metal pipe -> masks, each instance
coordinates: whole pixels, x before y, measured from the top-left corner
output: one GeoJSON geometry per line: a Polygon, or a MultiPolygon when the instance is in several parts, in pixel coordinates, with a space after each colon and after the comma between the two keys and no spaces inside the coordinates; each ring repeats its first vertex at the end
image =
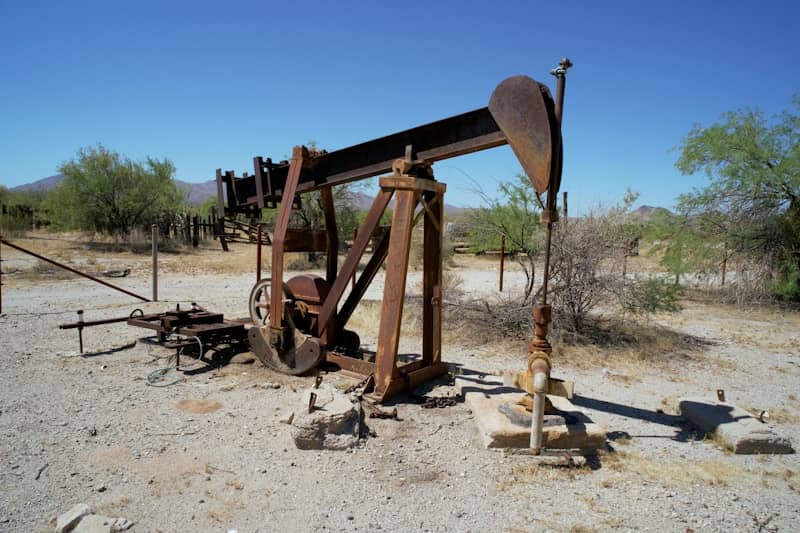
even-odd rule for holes
{"type": "Polygon", "coordinates": [[[531,430],[530,445],[532,452],[537,455],[541,452],[543,444],[543,428],[544,414],[546,399],[546,393],[539,389],[544,388],[546,392],[546,386],[548,379],[546,373],[538,373],[534,375],[534,387],[531,430]]]}
{"type": "MultiPolygon", "coordinates": [[[[544,269],[543,274],[542,303],[547,304],[548,281],[549,277],[552,234],[552,226],[557,217],[556,208],[558,191],[555,189],[560,181],[560,175],[551,174],[550,181],[547,193],[546,208],[547,213],[543,212],[546,217],[546,236],[544,269]]],[[[560,139],[560,135],[562,123],[565,82],[567,69],[574,65],[568,58],[563,58],[560,62],[558,67],[552,70],[551,74],[557,78],[557,89],[554,112],[558,130],[557,138],[560,139]]]]}
{"type": "Polygon", "coordinates": [[[77,310],[78,318],[78,322],[79,344],[79,349],[81,354],[83,354],[83,342],[82,333],[84,322],[83,318],[84,310],[77,310]]]}
{"type": "Polygon", "coordinates": [[[158,300],[158,225],[153,223],[151,227],[152,239],[152,290],[153,294],[152,301],[157,302],[158,300]]]}
{"type": "Polygon", "coordinates": [[[532,363],[530,369],[533,375],[533,403],[531,425],[530,445],[532,453],[537,454],[541,452],[543,445],[543,426],[546,397],[548,391],[550,364],[546,356],[535,359],[532,363]]]}
{"type": "Polygon", "coordinates": [[[150,302],[151,300],[132,292],[97,278],[89,274],[84,273],[68,266],[11,243],[3,239],[0,239],[0,243],[5,244],[19,251],[27,254],[58,267],[113,289],[138,299],[145,302],[150,302]]]}
{"type": "Polygon", "coordinates": [[[505,235],[501,235],[500,256],[500,261],[499,284],[499,292],[503,292],[504,270],[505,244],[505,235]]]}
{"type": "MultiPolygon", "coordinates": [[[[355,289],[356,284],[357,264],[355,268],[353,270],[351,282],[351,291],[355,289]]],[[[358,228],[356,227],[353,231],[353,244],[354,246],[358,235],[358,228]]]]}
{"type": "Polygon", "coordinates": [[[118,317],[114,318],[104,319],[89,321],[82,321],[74,323],[70,323],[60,324],[58,327],[63,330],[72,329],[83,327],[88,327],[102,325],[127,321],[127,320],[132,317],[128,316],[123,317],[118,317]]]}
{"type": "Polygon", "coordinates": [[[547,222],[544,265],[543,274],[542,299],[542,304],[547,305],[548,284],[549,278],[550,256],[551,252],[552,228],[552,222],[547,222]]]}

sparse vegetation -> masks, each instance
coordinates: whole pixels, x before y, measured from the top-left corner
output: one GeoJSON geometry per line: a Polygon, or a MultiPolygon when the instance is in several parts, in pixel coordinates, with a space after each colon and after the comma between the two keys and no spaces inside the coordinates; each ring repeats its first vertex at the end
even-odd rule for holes
{"type": "Polygon", "coordinates": [[[476,253],[484,253],[488,251],[499,251],[501,247],[501,239],[505,237],[505,246],[522,269],[526,277],[526,282],[521,299],[521,304],[525,305],[532,299],[535,282],[535,262],[543,247],[543,230],[539,220],[539,213],[536,194],[526,176],[518,175],[514,181],[499,184],[499,198],[494,198],[481,190],[477,191],[487,206],[472,211],[469,221],[468,241],[472,251],[476,253]]]}

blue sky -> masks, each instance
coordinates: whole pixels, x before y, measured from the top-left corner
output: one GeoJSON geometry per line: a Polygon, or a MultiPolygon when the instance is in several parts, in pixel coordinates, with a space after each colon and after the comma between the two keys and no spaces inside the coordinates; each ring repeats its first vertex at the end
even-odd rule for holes
{"type": "MultiPolygon", "coordinates": [[[[254,154],[281,158],[291,153],[291,146],[313,140],[329,151],[486,105],[493,88],[509,75],[526,74],[552,85],[549,70],[565,55],[576,63],[568,78],[564,118],[565,160],[562,190],[569,190],[571,212],[618,200],[628,187],[641,193],[639,204],[672,206],[677,195],[705,182],[701,176],[685,177],[675,171],[676,147],[694,123],[710,124],[726,111],[750,106],[772,114],[788,108],[793,94],[800,92],[800,75],[796,55],[800,47],[800,2],[638,2],[473,2],[467,1],[339,2],[45,2],[0,0],[0,184],[12,186],[51,175],[81,147],[98,143],[137,159],[149,156],[171,158],[181,180],[196,182],[212,178],[217,167],[251,172],[254,154]]],[[[438,163],[436,177],[448,184],[447,203],[478,206],[467,175],[492,193],[498,181],[512,178],[521,168],[506,147],[438,163]]]]}

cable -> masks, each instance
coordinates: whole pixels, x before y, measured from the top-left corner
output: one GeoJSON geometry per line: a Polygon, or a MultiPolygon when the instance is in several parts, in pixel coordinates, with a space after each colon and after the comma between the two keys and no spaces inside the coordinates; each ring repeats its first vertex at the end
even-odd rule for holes
{"type": "MultiPolygon", "coordinates": [[[[148,386],[159,387],[164,387],[172,385],[183,380],[183,376],[177,376],[172,381],[166,382],[162,382],[164,376],[172,370],[178,371],[180,368],[173,364],[182,352],[183,345],[168,359],[168,365],[148,373],[145,379],[148,386]]],[[[196,359],[199,361],[203,354],[203,345],[201,339],[197,336],[188,336],[175,333],[170,333],[171,336],[181,337],[185,339],[195,339],[198,345],[199,349],[196,359]]]]}

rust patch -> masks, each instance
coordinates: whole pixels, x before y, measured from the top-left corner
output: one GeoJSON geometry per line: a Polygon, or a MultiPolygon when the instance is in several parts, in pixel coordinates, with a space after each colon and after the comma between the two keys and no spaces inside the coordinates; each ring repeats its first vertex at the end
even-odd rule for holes
{"type": "Polygon", "coordinates": [[[221,409],[222,405],[218,400],[186,399],[184,400],[179,400],[175,405],[177,409],[194,414],[205,414],[215,412],[221,409]]]}

